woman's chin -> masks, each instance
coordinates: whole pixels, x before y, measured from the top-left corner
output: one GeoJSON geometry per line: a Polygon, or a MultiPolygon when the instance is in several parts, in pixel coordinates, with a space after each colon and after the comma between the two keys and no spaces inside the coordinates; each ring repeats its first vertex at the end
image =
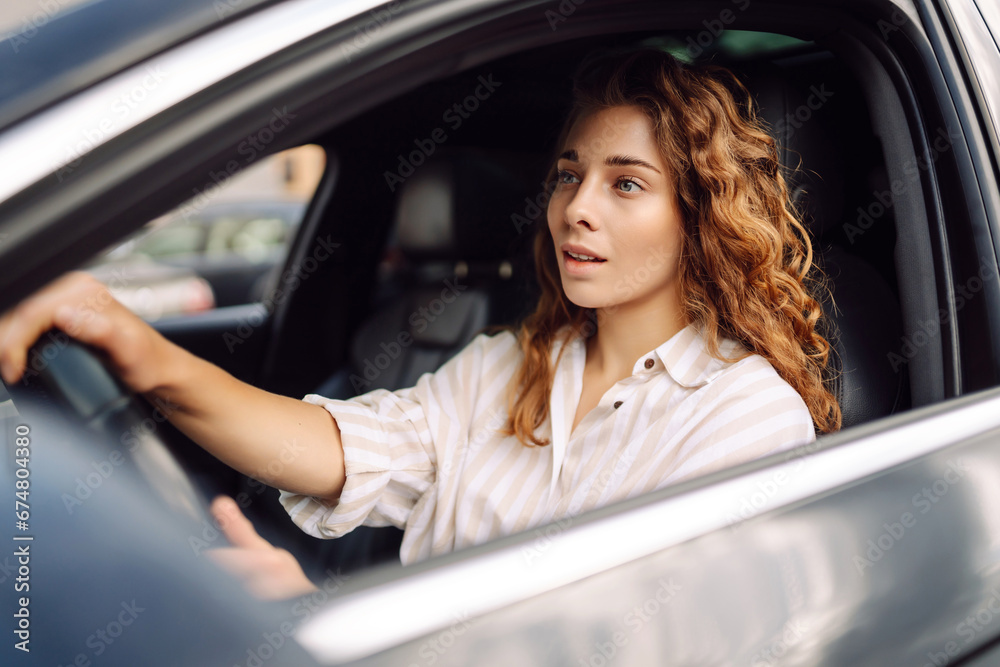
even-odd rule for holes
{"type": "Polygon", "coordinates": [[[579,291],[575,290],[572,292],[566,292],[567,299],[576,306],[586,309],[602,309],[611,308],[619,305],[617,301],[606,296],[583,293],[579,291]]]}

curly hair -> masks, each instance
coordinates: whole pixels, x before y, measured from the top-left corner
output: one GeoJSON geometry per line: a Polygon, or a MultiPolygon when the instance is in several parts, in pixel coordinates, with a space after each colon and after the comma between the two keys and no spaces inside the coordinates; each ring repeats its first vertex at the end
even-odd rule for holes
{"type": "MultiPolygon", "coordinates": [[[[605,54],[585,61],[574,78],[573,103],[555,147],[558,155],[575,123],[587,114],[618,106],[637,106],[651,120],[660,153],[670,170],[684,223],[678,273],[684,320],[701,327],[709,355],[731,362],[755,353],[765,358],[804,400],[819,434],[840,429],[840,407],[827,386],[831,346],[817,329],[823,310],[813,294],[825,288],[819,269],[814,266],[811,240],[791,201],[776,143],[759,118],[749,92],[729,70],[713,65],[686,65],[663,51],[647,49],[623,54],[605,54]],[[724,337],[738,341],[747,352],[731,360],[721,356],[719,344],[724,337]]],[[[592,335],[599,325],[599,314],[571,303],[562,288],[552,239],[546,225],[540,224],[533,249],[540,294],[536,308],[516,331],[524,359],[513,384],[506,432],[527,445],[546,445],[534,434],[546,419],[555,371],[549,352],[557,336],[592,335]]],[[[556,172],[554,159],[546,180],[554,188],[556,172]]]]}

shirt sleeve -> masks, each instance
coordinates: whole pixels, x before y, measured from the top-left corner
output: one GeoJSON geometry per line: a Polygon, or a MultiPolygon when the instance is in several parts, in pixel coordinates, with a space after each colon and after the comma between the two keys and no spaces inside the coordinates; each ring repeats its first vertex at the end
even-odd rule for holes
{"type": "Polygon", "coordinates": [[[360,525],[403,527],[414,505],[433,483],[435,475],[434,454],[422,406],[410,398],[413,390],[394,391],[377,390],[348,401],[330,399],[314,394],[306,395],[303,400],[324,407],[337,422],[344,451],[346,479],[339,500],[331,501],[284,491],[280,491],[280,501],[294,522],[305,532],[316,537],[333,538],[343,535],[360,525]]]}
{"type": "Polygon", "coordinates": [[[456,443],[466,440],[470,414],[475,398],[477,374],[489,337],[480,336],[434,373],[422,376],[414,387],[395,391],[379,389],[349,400],[336,400],[309,393],[303,400],[324,407],[337,422],[343,444],[346,479],[339,499],[332,501],[284,491],[280,491],[280,502],[293,520],[304,532],[319,538],[336,538],[360,525],[405,527],[415,507],[428,496],[438,480],[438,456],[454,456],[456,443]]]}

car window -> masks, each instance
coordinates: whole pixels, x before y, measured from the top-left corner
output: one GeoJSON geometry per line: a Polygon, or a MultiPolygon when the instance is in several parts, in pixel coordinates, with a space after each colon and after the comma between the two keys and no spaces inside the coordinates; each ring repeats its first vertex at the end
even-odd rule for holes
{"type": "Polygon", "coordinates": [[[279,269],[325,166],[325,152],[316,145],[306,145],[276,154],[237,174],[197,190],[195,196],[174,210],[148,223],[126,240],[105,252],[87,268],[107,285],[119,300],[148,320],[256,302],[270,273],[279,269]]]}
{"type": "Polygon", "coordinates": [[[164,227],[156,233],[150,234],[140,239],[136,246],[136,250],[146,256],[153,258],[161,258],[196,253],[202,246],[202,241],[204,237],[204,230],[195,224],[178,224],[164,227]]]}
{"type": "Polygon", "coordinates": [[[773,57],[811,44],[802,40],[789,36],[775,33],[728,29],[717,35],[710,31],[667,35],[661,38],[655,38],[646,42],[651,46],[658,46],[677,58],[686,62],[709,60],[719,56],[733,60],[767,55],[773,57]]]}
{"type": "Polygon", "coordinates": [[[241,226],[229,239],[229,244],[223,251],[230,250],[252,261],[262,261],[274,252],[283,249],[288,240],[288,230],[282,218],[265,216],[253,219],[241,226]]]}

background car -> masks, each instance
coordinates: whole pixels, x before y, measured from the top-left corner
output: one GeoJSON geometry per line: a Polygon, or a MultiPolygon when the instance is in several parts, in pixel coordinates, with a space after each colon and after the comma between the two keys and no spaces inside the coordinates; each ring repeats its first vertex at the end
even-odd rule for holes
{"type": "MultiPolygon", "coordinates": [[[[217,306],[223,307],[260,301],[266,276],[275,270],[287,251],[288,244],[306,206],[298,202],[240,202],[216,204],[188,214],[182,209],[162,220],[155,221],[140,235],[111,250],[90,269],[93,274],[110,279],[116,268],[119,274],[134,270],[152,274],[146,282],[152,282],[154,275],[160,274],[164,281],[175,280],[178,273],[201,278],[202,294],[209,294],[199,300],[192,289],[190,299],[203,306],[194,308],[187,302],[170,301],[170,294],[165,286],[156,285],[154,289],[165,294],[162,298],[151,297],[152,305],[144,305],[137,297],[132,300],[121,290],[115,296],[148,319],[157,319],[164,315],[191,312],[217,306]],[[155,272],[148,268],[154,265],[160,269],[155,272]]],[[[154,285],[142,285],[153,291],[154,285]]]]}
{"type": "Polygon", "coordinates": [[[156,320],[166,315],[194,313],[212,308],[215,304],[215,298],[210,284],[192,271],[158,264],[147,258],[131,257],[118,261],[102,262],[88,268],[88,272],[106,284],[113,295],[131,310],[147,320],[156,320]]]}
{"type": "MultiPolygon", "coordinates": [[[[840,365],[831,381],[845,411],[845,430],[783,456],[768,458],[409,567],[369,567],[393,552],[392,529],[317,544],[290,525],[266,486],[224,470],[171,430],[160,411],[90,435],[47,417],[10,416],[5,422],[12,451],[22,425],[39,432],[32,476],[45,491],[36,522],[41,570],[73,594],[38,588],[34,629],[51,640],[45,659],[159,664],[203,658],[246,664],[584,664],[991,664],[1000,632],[1000,527],[991,508],[1000,480],[1000,279],[998,275],[1000,94],[997,8],[984,0],[726,1],[447,2],[182,2],[155,8],[103,0],[5,41],[0,111],[0,307],[6,307],[187,199],[222,170],[238,171],[279,150],[312,142],[325,150],[326,167],[281,268],[265,286],[260,301],[157,322],[168,337],[257,386],[296,397],[313,391],[345,397],[379,386],[401,387],[447,358],[484,326],[513,322],[532,303],[528,241],[545,199],[544,174],[577,63],[597,49],[645,45],[728,66],[739,74],[782,146],[796,204],[804,211],[837,305],[829,304],[840,365]],[[219,534],[205,519],[183,524],[183,476],[125,468],[154,436],[169,442],[202,491],[232,493],[269,539],[296,552],[322,592],[281,609],[251,603],[200,558],[219,534]],[[150,609],[112,644],[98,637],[135,597],[150,609]],[[463,288],[449,308],[430,308],[448,282],[463,288]],[[157,479],[178,479],[154,500],[139,489],[157,479]],[[197,610],[198,635],[180,613],[197,610]]],[[[58,334],[35,351],[40,372],[71,360],[58,334]]],[[[107,385],[89,370],[75,376],[83,389],[107,385]]],[[[8,480],[20,466],[11,453],[8,480]]]]}
{"type": "Polygon", "coordinates": [[[148,223],[122,243],[116,244],[88,265],[88,271],[106,283],[118,300],[148,320],[213,308],[259,302],[269,281],[280,273],[281,265],[323,170],[323,150],[308,144],[272,155],[242,172],[222,177],[182,206],[148,223]]]}

